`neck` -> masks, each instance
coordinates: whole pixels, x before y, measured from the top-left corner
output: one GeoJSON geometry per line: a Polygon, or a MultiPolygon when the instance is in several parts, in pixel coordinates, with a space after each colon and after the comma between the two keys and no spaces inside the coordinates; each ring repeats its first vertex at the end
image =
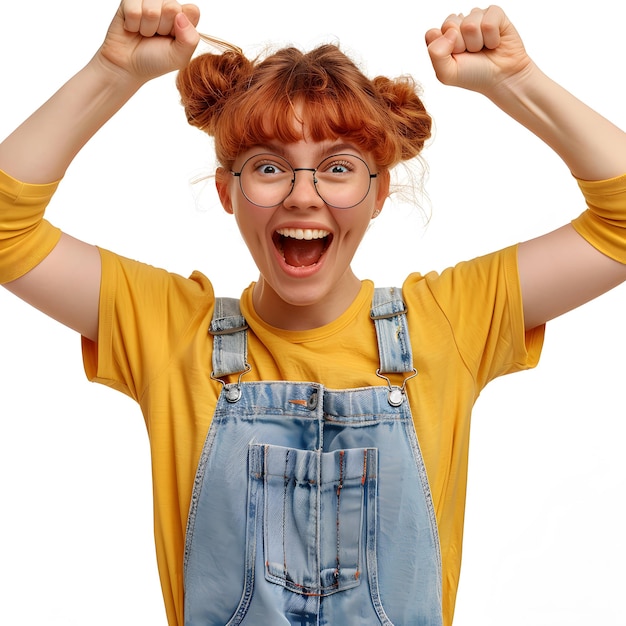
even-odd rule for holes
{"type": "Polygon", "coordinates": [[[317,291],[311,294],[301,293],[299,298],[286,300],[278,293],[261,277],[254,287],[253,296],[253,304],[258,315],[267,323],[275,327],[285,330],[309,330],[327,325],[339,317],[349,308],[361,289],[361,282],[350,270],[344,278],[329,291],[320,295],[317,291]]]}

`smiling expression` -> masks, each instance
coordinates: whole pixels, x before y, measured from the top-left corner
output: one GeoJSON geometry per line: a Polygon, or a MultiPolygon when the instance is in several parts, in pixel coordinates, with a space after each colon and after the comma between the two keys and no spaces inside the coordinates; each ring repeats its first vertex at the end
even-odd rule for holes
{"type": "MultiPolygon", "coordinates": [[[[225,210],[234,215],[245,242],[260,272],[260,277],[254,291],[254,303],[258,314],[269,324],[288,329],[300,329],[321,326],[333,320],[347,309],[360,290],[360,281],[351,270],[350,264],[372,218],[379,213],[389,190],[389,173],[383,172],[373,179],[369,193],[360,203],[349,209],[337,209],[328,206],[317,193],[311,171],[297,171],[293,190],[281,204],[271,208],[262,208],[251,203],[242,192],[237,178],[221,168],[216,179],[218,191],[225,210]]],[[[313,142],[303,139],[295,143],[258,146],[239,155],[232,167],[236,172],[249,157],[261,152],[270,152],[283,156],[296,168],[315,168],[325,157],[340,153],[352,154],[365,160],[373,172],[378,171],[369,155],[361,153],[355,146],[338,141],[313,142]]]]}

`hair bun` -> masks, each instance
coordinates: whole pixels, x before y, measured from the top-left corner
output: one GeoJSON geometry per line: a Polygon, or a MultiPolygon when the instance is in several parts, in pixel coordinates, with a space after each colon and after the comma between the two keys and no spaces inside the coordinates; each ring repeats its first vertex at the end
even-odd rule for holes
{"type": "Polygon", "coordinates": [[[382,75],[372,80],[379,95],[387,105],[389,115],[397,128],[398,135],[401,139],[402,149],[402,159],[407,160],[417,156],[421,151],[425,142],[431,137],[432,120],[419,96],[420,87],[411,76],[401,76],[392,80],[382,75]]]}
{"type": "Polygon", "coordinates": [[[252,63],[241,53],[230,50],[218,55],[209,53],[203,54],[193,58],[186,68],[180,71],[177,77],[176,84],[181,96],[181,100],[189,123],[210,135],[214,135],[214,126],[228,97],[241,82],[248,79],[252,70],[252,63]]]}

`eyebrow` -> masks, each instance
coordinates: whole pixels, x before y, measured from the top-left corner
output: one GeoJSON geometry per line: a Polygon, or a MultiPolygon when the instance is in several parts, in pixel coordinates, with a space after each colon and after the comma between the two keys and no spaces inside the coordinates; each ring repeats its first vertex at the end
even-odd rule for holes
{"type": "MultiPolygon", "coordinates": [[[[320,160],[320,161],[329,156],[336,154],[340,154],[346,151],[352,151],[362,158],[364,158],[362,152],[352,143],[342,142],[340,143],[331,144],[327,147],[325,147],[317,152],[314,158],[320,160]]],[[[276,154],[288,160],[293,157],[283,145],[268,143],[256,145],[255,149],[267,150],[270,153],[276,154]]],[[[286,147],[288,148],[288,143],[286,147]]]]}
{"type": "Polygon", "coordinates": [[[358,153],[359,156],[364,156],[360,150],[352,143],[343,142],[339,144],[333,144],[332,148],[327,151],[327,153],[336,153],[334,154],[340,153],[346,150],[351,150],[358,153]]]}

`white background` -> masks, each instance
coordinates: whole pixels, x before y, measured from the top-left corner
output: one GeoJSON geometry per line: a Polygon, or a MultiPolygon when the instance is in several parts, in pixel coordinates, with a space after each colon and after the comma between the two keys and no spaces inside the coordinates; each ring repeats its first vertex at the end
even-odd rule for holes
{"type": "MultiPolygon", "coordinates": [[[[626,375],[624,319],[626,289],[619,289],[549,325],[541,364],[536,370],[498,380],[485,391],[474,411],[464,559],[455,626],[626,624],[623,589],[626,582],[623,496],[626,488],[624,381],[626,375]]],[[[60,626],[165,625],[153,547],[148,443],[140,412],[128,398],[84,380],[77,336],[0,290],[0,624],[60,626]]],[[[584,204],[565,166],[542,144],[480,96],[437,84],[423,42],[423,33],[453,12],[469,11],[473,6],[449,0],[422,2],[241,1],[202,4],[202,31],[233,41],[253,56],[270,44],[293,44],[306,49],[323,42],[337,42],[371,74],[413,74],[424,87],[424,100],[436,121],[435,139],[423,154],[430,170],[425,187],[432,218],[425,229],[420,211],[397,202],[389,204],[368,234],[354,265],[357,274],[383,284],[399,284],[409,270],[435,270],[556,228],[581,212],[584,204]]],[[[74,162],[47,213],[51,221],[73,235],[115,251],[186,275],[197,268],[211,276],[219,295],[236,295],[257,276],[232,220],[219,207],[216,195],[206,194],[199,209],[187,184],[192,176],[213,166],[209,139],[186,124],[171,74],[147,86],[95,137],[74,162]]],[[[625,126],[623,27],[626,5],[609,0],[507,0],[503,6],[520,31],[532,57],[551,76],[621,126],[625,126]]],[[[114,0],[95,2],[32,0],[5,4],[2,9],[0,135],[4,136],[87,61],[99,44],[118,3],[114,0]]]]}

